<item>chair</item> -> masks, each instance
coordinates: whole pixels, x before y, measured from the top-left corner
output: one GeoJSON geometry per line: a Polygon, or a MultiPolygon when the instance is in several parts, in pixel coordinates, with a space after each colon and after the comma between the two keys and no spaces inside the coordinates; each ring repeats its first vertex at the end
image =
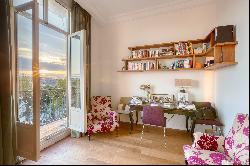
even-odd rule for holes
{"type": "Polygon", "coordinates": [[[195,125],[197,124],[204,125],[208,125],[212,126],[212,129],[215,125],[217,131],[217,127],[219,130],[220,135],[222,135],[221,128],[223,125],[218,118],[216,112],[215,108],[212,107],[210,102],[193,102],[197,110],[197,112],[194,120],[192,124],[191,132],[192,134],[194,133],[195,125]]]}
{"type": "MultiPolygon", "coordinates": [[[[125,110],[126,105],[130,106],[129,105],[132,98],[130,97],[121,97],[120,100],[118,108],[116,112],[119,114],[119,123],[120,121],[120,115],[128,115],[130,117],[129,114],[130,116],[130,111],[125,110]],[[119,107],[120,106],[123,108],[119,109],[119,107]]],[[[131,123],[132,123],[133,120],[130,118],[131,123]]],[[[131,111],[132,113],[133,115],[133,111],[131,111]]]]}
{"type": "Polygon", "coordinates": [[[91,102],[90,109],[90,113],[87,114],[87,134],[90,140],[91,135],[94,133],[110,132],[116,130],[118,135],[118,130],[119,124],[117,118],[117,114],[116,112],[111,110],[111,97],[109,96],[92,96],[91,99],[90,104],[91,102]]]}
{"type": "Polygon", "coordinates": [[[166,148],[166,141],[165,137],[166,137],[166,119],[164,116],[164,112],[162,108],[157,106],[145,106],[144,108],[143,106],[143,110],[142,123],[143,123],[141,137],[141,142],[142,142],[144,131],[144,126],[147,125],[161,127],[163,127],[164,137],[165,142],[164,144],[166,148]]]}
{"type": "Polygon", "coordinates": [[[183,146],[186,163],[190,165],[249,165],[249,115],[245,114],[237,114],[237,115],[234,121],[231,129],[226,137],[220,136],[213,136],[208,134],[202,133],[194,133],[194,141],[192,146],[186,145],[183,146]]]}

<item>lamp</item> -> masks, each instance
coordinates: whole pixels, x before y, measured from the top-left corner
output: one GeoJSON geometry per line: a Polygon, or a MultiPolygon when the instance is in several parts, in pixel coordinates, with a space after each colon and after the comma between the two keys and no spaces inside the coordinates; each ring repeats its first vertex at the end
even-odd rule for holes
{"type": "Polygon", "coordinates": [[[177,87],[181,87],[182,89],[181,88],[180,92],[185,93],[186,93],[185,88],[192,87],[192,80],[190,79],[175,79],[175,86],[177,87]]]}
{"type": "Polygon", "coordinates": [[[178,101],[183,103],[188,102],[188,92],[187,94],[185,88],[192,87],[192,80],[190,79],[175,79],[175,85],[176,87],[180,87],[181,89],[179,93],[178,94],[178,101]]]}

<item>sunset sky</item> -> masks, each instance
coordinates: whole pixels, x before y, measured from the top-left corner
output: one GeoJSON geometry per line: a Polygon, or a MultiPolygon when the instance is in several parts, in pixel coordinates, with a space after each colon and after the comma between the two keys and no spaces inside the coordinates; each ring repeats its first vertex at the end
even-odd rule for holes
{"type": "MultiPolygon", "coordinates": [[[[43,76],[60,76],[66,75],[66,69],[67,43],[66,36],[53,30],[48,28],[45,26],[40,24],[39,29],[40,27],[39,34],[39,44],[40,50],[39,54],[40,66],[40,75],[43,76]]],[[[32,26],[31,21],[23,16],[19,15],[18,18],[18,56],[19,74],[26,74],[30,75],[32,67],[32,26]]],[[[61,18],[50,13],[50,20],[53,20],[55,24],[61,25],[63,21],[60,22],[61,18]]]]}

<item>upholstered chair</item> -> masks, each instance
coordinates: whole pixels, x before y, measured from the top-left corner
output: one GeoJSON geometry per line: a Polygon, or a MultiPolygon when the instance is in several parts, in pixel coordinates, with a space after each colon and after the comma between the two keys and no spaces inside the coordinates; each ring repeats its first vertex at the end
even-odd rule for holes
{"type": "Polygon", "coordinates": [[[213,136],[208,134],[202,133],[194,133],[194,141],[192,146],[186,145],[183,146],[186,164],[193,165],[249,165],[249,115],[243,114],[237,114],[237,115],[234,121],[231,129],[226,137],[220,136],[213,136]]]}
{"type": "Polygon", "coordinates": [[[166,146],[166,128],[166,118],[164,116],[164,112],[162,108],[157,106],[146,106],[142,108],[144,109],[143,110],[142,123],[143,123],[141,137],[141,142],[142,142],[144,131],[144,129],[145,125],[161,127],[163,128],[164,138],[164,145],[166,146]]]}
{"type": "Polygon", "coordinates": [[[110,132],[116,130],[118,131],[119,124],[118,121],[117,114],[116,112],[111,110],[111,97],[109,96],[95,96],[91,97],[90,113],[87,114],[87,133],[90,141],[90,137],[93,133],[97,133],[110,132]]]}

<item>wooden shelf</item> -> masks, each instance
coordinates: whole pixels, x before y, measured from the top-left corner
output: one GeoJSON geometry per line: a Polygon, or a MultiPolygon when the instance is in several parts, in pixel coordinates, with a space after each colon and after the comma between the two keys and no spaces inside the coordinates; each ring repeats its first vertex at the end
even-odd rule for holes
{"type": "Polygon", "coordinates": [[[198,57],[213,57],[214,55],[214,53],[213,52],[215,47],[229,45],[236,45],[239,43],[237,42],[226,42],[224,43],[218,43],[214,45],[215,46],[209,48],[205,53],[195,54],[178,55],[169,55],[157,57],[151,57],[139,58],[123,59],[121,60],[124,61],[136,61],[151,60],[168,59],[186,58],[193,57],[193,56],[198,57]]]}
{"type": "Polygon", "coordinates": [[[122,59],[122,61],[137,61],[150,60],[154,60],[167,59],[171,59],[190,58],[194,56],[200,57],[207,56],[203,53],[199,54],[195,54],[179,55],[169,55],[157,57],[153,57],[141,58],[136,58],[126,59],[122,59]]]}
{"type": "Polygon", "coordinates": [[[150,60],[156,60],[156,57],[148,57],[146,58],[135,58],[131,59],[133,58],[129,59],[122,59],[122,61],[137,61],[150,60]]]}
{"type": "Polygon", "coordinates": [[[213,70],[222,68],[235,65],[239,63],[237,62],[224,62],[220,63],[217,63],[203,69],[209,70],[213,70]]]}
{"type": "MultiPolygon", "coordinates": [[[[209,48],[204,52],[197,54],[173,55],[162,55],[158,57],[129,58],[121,59],[124,63],[124,67],[122,67],[126,69],[131,68],[152,68],[150,67],[160,68],[164,62],[160,60],[175,59],[190,59],[189,63],[192,63],[194,67],[204,66],[202,65],[209,63],[208,61],[215,63],[205,68],[182,68],[171,70],[173,69],[169,69],[163,70],[165,69],[145,70],[123,70],[117,72],[148,72],[171,71],[193,71],[210,70],[214,70],[238,64],[235,60],[235,48],[238,43],[235,38],[235,27],[231,25],[224,27],[222,26],[214,28],[204,39],[190,40],[185,41],[171,42],[156,44],[147,45],[130,47],[128,48],[131,52],[131,54],[137,53],[139,52],[132,52],[141,50],[139,54],[148,56],[152,53],[148,49],[156,49],[160,52],[161,48],[163,52],[163,47],[167,47],[171,46],[171,51],[176,52],[176,48],[175,44],[182,43],[182,47],[184,42],[187,47],[192,46],[187,43],[193,43],[192,48],[194,49],[198,47],[203,50],[205,45],[202,44],[209,44],[210,48],[209,48]],[[217,32],[219,28],[222,30],[225,30],[225,33],[234,33],[228,35],[233,35],[232,41],[236,42],[230,42],[216,43],[216,41],[224,41],[221,39],[224,39],[222,35],[226,35],[226,34],[217,32]],[[232,32],[230,28],[233,28],[232,32]],[[205,58],[207,57],[213,57],[211,58],[205,58]],[[148,62],[142,62],[144,61],[150,61],[148,62]],[[218,33],[216,37],[216,32],[218,33]],[[222,63],[217,63],[222,61],[222,63]]],[[[174,62],[176,66],[176,62],[174,62]]]]}
{"type": "Polygon", "coordinates": [[[154,72],[169,71],[193,71],[191,70],[195,71],[204,70],[204,68],[200,69],[194,68],[180,68],[178,69],[162,69],[148,70],[127,70],[117,71],[120,72],[154,72]]]}
{"type": "Polygon", "coordinates": [[[213,70],[222,68],[236,65],[239,63],[237,62],[223,62],[221,63],[217,63],[212,65],[208,67],[203,68],[199,69],[201,68],[187,68],[171,69],[163,69],[147,70],[127,70],[117,71],[120,72],[153,72],[168,71],[198,71],[209,70],[213,70]]]}
{"type": "Polygon", "coordinates": [[[197,57],[213,57],[213,52],[215,46],[219,46],[220,44],[219,45],[215,45],[214,47],[210,47],[207,51],[208,52],[198,54],[194,54],[178,55],[169,55],[157,57],[153,57],[139,58],[123,59],[121,60],[124,61],[136,61],[151,60],[169,59],[187,58],[190,58],[194,56],[197,57]]]}
{"type": "Polygon", "coordinates": [[[145,72],[142,70],[119,70],[121,71],[117,71],[120,72],[145,72]]]}

